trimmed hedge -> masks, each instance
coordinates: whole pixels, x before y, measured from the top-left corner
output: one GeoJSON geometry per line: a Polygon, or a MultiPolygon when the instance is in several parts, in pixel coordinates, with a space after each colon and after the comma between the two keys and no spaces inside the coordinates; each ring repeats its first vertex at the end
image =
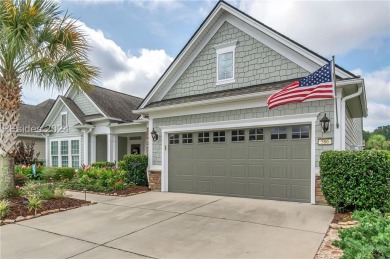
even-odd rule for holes
{"type": "Polygon", "coordinates": [[[328,151],[322,152],[320,159],[321,180],[322,190],[328,204],[334,207],[339,212],[358,210],[367,210],[376,209],[387,212],[390,208],[390,153],[386,151],[364,150],[362,151],[328,151]]]}
{"type": "Polygon", "coordinates": [[[125,155],[122,161],[119,162],[119,167],[127,172],[126,175],[126,181],[138,186],[148,186],[147,172],[148,162],[148,157],[145,155],[133,155],[129,154],[131,155],[125,155]]]}
{"type": "Polygon", "coordinates": [[[73,179],[75,173],[75,169],[71,167],[45,167],[42,174],[42,178],[48,181],[49,181],[51,177],[54,180],[73,179]]]}
{"type": "Polygon", "coordinates": [[[95,162],[91,164],[91,166],[99,168],[111,167],[115,166],[115,163],[113,162],[95,162]]]}

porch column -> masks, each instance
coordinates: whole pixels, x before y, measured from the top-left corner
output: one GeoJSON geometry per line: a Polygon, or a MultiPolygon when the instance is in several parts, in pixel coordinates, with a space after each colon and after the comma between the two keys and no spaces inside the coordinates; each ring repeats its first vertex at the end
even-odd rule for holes
{"type": "Polygon", "coordinates": [[[107,162],[111,162],[112,154],[112,139],[113,135],[111,134],[107,134],[107,162]]]}
{"type": "Polygon", "coordinates": [[[49,135],[47,132],[45,135],[45,164],[46,166],[50,166],[50,158],[51,146],[49,140],[49,135]]]}
{"type": "Polygon", "coordinates": [[[112,134],[108,133],[110,134],[107,134],[107,162],[113,162],[118,160],[118,135],[112,134]]]}
{"type": "Polygon", "coordinates": [[[119,151],[118,146],[118,135],[113,135],[112,140],[112,146],[113,152],[112,157],[113,163],[114,161],[118,162],[118,156],[119,158],[118,151],[119,151]]]}
{"type": "Polygon", "coordinates": [[[83,144],[84,147],[83,152],[83,157],[84,155],[83,163],[84,165],[88,165],[89,164],[89,160],[88,158],[89,154],[88,150],[89,152],[89,134],[87,130],[84,130],[83,135],[83,141],[84,139],[83,144]]]}
{"type": "Polygon", "coordinates": [[[95,162],[96,162],[96,135],[91,134],[91,162],[90,160],[91,164],[95,162]]]}

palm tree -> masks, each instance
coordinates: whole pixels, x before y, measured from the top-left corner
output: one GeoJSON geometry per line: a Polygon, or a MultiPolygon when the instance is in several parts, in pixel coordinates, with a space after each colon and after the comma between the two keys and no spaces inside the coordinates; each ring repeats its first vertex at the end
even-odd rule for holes
{"type": "Polygon", "coordinates": [[[0,0],[0,197],[14,187],[14,164],[12,156],[16,146],[18,134],[16,130],[18,126],[22,87],[24,83],[33,83],[44,89],[72,87],[79,89],[88,90],[93,82],[99,76],[99,70],[95,67],[90,65],[87,57],[89,46],[83,33],[75,20],[66,13],[61,12],[58,4],[50,0],[0,0]]]}

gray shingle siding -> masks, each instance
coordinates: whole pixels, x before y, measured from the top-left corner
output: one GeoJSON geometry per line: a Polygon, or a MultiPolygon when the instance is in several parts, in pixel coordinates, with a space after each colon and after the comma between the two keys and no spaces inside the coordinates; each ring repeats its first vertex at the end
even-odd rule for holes
{"type": "MultiPolygon", "coordinates": [[[[315,101],[300,103],[286,105],[270,110],[266,107],[252,108],[246,109],[234,110],[200,114],[154,119],[153,124],[154,128],[158,133],[161,136],[161,126],[177,125],[201,123],[223,121],[239,120],[243,119],[260,118],[288,115],[321,112],[316,124],[316,148],[315,160],[317,168],[319,165],[319,160],[321,152],[327,150],[333,150],[333,145],[319,146],[317,139],[320,137],[333,137],[334,128],[332,124],[330,129],[327,133],[322,133],[322,129],[319,121],[322,117],[324,112],[326,112],[328,118],[332,121],[334,121],[334,113],[333,115],[334,107],[333,100],[323,100],[319,101],[315,101]]],[[[153,165],[162,165],[161,142],[161,138],[159,140],[153,143],[153,165]]]]}
{"type": "Polygon", "coordinates": [[[362,143],[362,118],[352,118],[348,108],[348,106],[347,105],[345,120],[345,146],[346,150],[352,150],[354,146],[355,147],[360,146],[362,143]]]}
{"type": "Polygon", "coordinates": [[[85,115],[100,114],[99,110],[98,110],[92,102],[86,97],[84,93],[80,92],[78,93],[76,93],[75,98],[74,96],[73,100],[76,104],[81,110],[85,115]]]}
{"type": "Polygon", "coordinates": [[[167,99],[185,96],[225,90],[253,85],[261,84],[302,77],[308,75],[308,71],[305,70],[265,45],[246,34],[229,23],[225,22],[204,48],[169,91],[163,99],[167,99]],[[235,83],[216,85],[216,51],[214,46],[223,43],[234,41],[238,41],[235,52],[235,83]]]}

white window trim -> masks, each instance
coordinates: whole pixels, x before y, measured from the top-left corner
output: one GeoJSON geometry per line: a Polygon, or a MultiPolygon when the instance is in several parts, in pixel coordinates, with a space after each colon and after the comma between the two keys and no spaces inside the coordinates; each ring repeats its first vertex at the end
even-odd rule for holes
{"type": "Polygon", "coordinates": [[[216,50],[216,85],[220,85],[224,84],[233,83],[235,82],[235,51],[237,43],[237,41],[232,41],[234,42],[229,42],[221,44],[214,46],[214,47],[216,50]],[[219,66],[219,55],[222,54],[229,53],[227,52],[232,52],[233,60],[233,67],[232,76],[234,77],[227,79],[219,80],[219,70],[218,72],[219,66]]]}
{"type": "Polygon", "coordinates": [[[65,129],[68,125],[68,113],[66,112],[61,112],[61,127],[64,127],[62,123],[63,114],[64,115],[66,116],[66,122],[65,129]]]}
{"type": "Polygon", "coordinates": [[[58,166],[56,167],[62,167],[62,163],[61,146],[61,141],[68,141],[68,167],[72,167],[72,162],[71,145],[71,141],[74,140],[78,140],[79,142],[79,155],[78,153],[79,159],[79,163],[81,163],[81,151],[80,153],[81,145],[81,137],[75,137],[71,138],[56,138],[50,139],[50,143],[49,147],[50,147],[49,153],[50,157],[50,166],[53,166],[52,160],[51,147],[51,143],[54,142],[58,142],[58,151],[57,155],[58,159],[58,166]]]}

